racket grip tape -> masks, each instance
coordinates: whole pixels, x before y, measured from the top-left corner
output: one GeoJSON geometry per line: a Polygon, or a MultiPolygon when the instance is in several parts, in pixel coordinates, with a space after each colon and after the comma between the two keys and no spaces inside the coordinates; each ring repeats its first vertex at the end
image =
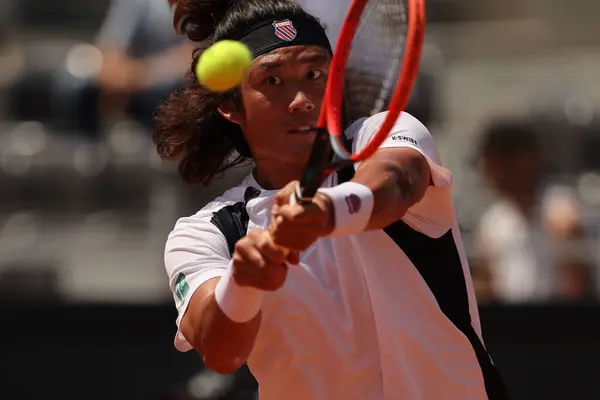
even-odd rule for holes
{"type": "Polygon", "coordinates": [[[290,196],[289,203],[293,205],[296,204],[304,205],[309,204],[312,202],[312,197],[314,196],[309,197],[305,197],[302,192],[302,189],[299,183],[298,183],[296,187],[295,192],[290,196]]]}

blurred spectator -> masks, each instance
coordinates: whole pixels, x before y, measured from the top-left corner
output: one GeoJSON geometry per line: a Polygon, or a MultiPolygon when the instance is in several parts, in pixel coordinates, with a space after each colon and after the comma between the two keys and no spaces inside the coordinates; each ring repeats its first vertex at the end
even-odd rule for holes
{"type": "Polygon", "coordinates": [[[552,183],[544,173],[544,162],[536,134],[528,124],[510,121],[492,123],[483,135],[478,152],[478,165],[485,181],[497,193],[497,198],[483,213],[476,234],[477,257],[474,274],[481,300],[498,300],[504,302],[531,302],[555,299],[559,296],[571,298],[588,296],[587,288],[590,284],[589,268],[586,262],[564,254],[565,246],[580,238],[582,233],[579,206],[568,188],[562,188],[552,183]]]}
{"type": "MultiPolygon", "coordinates": [[[[16,24],[15,21],[16,17],[15,6],[15,0],[2,0],[0,3],[0,73],[7,74],[5,67],[2,62],[2,59],[7,56],[6,52],[7,48],[12,44],[16,24]]],[[[7,82],[6,76],[0,77],[0,87],[7,82]]],[[[0,114],[1,116],[4,110],[0,110],[0,114]]]]}
{"type": "Polygon", "coordinates": [[[147,126],[151,126],[155,106],[174,90],[183,85],[185,73],[189,70],[192,58],[193,44],[175,35],[172,26],[170,9],[166,0],[113,0],[99,32],[95,43],[102,53],[102,62],[98,75],[81,85],[69,83],[63,86],[75,88],[76,94],[71,93],[67,95],[69,100],[61,104],[62,110],[67,113],[75,106],[77,110],[78,128],[97,135],[103,121],[112,121],[127,117],[140,121],[147,126]]]}
{"type": "Polygon", "coordinates": [[[556,291],[555,296],[556,300],[563,302],[579,302],[590,301],[594,299],[595,291],[594,279],[588,258],[577,251],[573,254],[566,254],[559,259],[556,277],[556,291]]]}
{"type": "Polygon", "coordinates": [[[0,4],[0,49],[3,47],[8,39],[10,26],[12,25],[11,21],[12,17],[12,2],[3,0],[0,4]]]}

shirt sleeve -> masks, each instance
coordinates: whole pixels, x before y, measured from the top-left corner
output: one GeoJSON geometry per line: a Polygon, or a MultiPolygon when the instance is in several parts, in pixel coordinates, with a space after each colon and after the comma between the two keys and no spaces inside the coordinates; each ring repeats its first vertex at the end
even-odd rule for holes
{"type": "MultiPolygon", "coordinates": [[[[406,147],[417,151],[425,157],[430,168],[433,185],[429,186],[422,200],[410,208],[402,220],[414,229],[432,238],[437,238],[443,235],[452,228],[455,219],[451,193],[452,181],[452,175],[450,171],[443,167],[435,141],[428,130],[423,124],[410,114],[403,112],[399,117],[389,135],[380,148],[406,147]]],[[[380,113],[368,118],[361,119],[352,124],[347,131],[346,136],[352,140],[354,153],[358,152],[365,147],[384,122],[387,113],[380,113]]],[[[354,167],[358,168],[359,162],[354,167]]]]}
{"type": "Polygon", "coordinates": [[[144,3],[139,0],[112,0],[106,16],[96,38],[96,42],[100,47],[116,51],[127,51],[132,41],[141,19],[146,11],[144,3]]]}
{"type": "Polygon", "coordinates": [[[180,331],[180,324],[189,304],[190,299],[194,293],[202,284],[211,279],[222,276],[226,270],[231,258],[225,238],[221,233],[210,221],[197,216],[180,219],[169,236],[166,243],[164,260],[170,286],[178,313],[177,322],[177,331],[175,339],[175,347],[180,351],[189,351],[192,347],[180,331]]]}

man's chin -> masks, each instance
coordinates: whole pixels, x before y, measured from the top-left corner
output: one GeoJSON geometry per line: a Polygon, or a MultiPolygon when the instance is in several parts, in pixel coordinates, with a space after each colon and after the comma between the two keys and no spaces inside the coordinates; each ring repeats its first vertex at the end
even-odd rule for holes
{"type": "Polygon", "coordinates": [[[299,151],[293,154],[289,155],[284,158],[280,158],[282,162],[289,166],[296,166],[301,167],[303,170],[308,162],[310,155],[310,149],[307,151],[299,151]]]}
{"type": "Polygon", "coordinates": [[[298,169],[303,170],[307,163],[310,156],[312,146],[310,146],[299,148],[299,146],[295,146],[292,148],[288,148],[284,150],[261,157],[264,163],[265,161],[274,166],[282,169],[283,170],[296,170],[298,169]]]}

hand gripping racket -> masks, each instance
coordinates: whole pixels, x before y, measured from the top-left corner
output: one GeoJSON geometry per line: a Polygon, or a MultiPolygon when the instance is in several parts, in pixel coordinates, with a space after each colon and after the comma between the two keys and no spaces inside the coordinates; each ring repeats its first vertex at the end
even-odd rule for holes
{"type": "Polygon", "coordinates": [[[340,168],[366,159],[373,155],[389,134],[400,114],[407,105],[420,63],[425,31],[425,0],[354,0],[343,24],[331,64],[324,98],[312,151],[295,196],[292,200],[302,203],[310,202],[327,176],[340,168]],[[345,128],[351,123],[361,118],[371,116],[387,110],[387,116],[378,131],[361,151],[352,155],[343,141],[345,128]],[[332,150],[334,156],[331,162],[332,150]]]}

